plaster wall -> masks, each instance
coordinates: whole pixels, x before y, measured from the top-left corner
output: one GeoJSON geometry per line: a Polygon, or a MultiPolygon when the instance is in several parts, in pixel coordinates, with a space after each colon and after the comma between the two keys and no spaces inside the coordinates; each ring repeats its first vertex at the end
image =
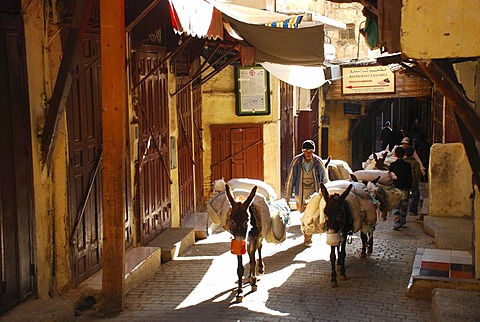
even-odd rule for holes
{"type": "MultiPolygon", "coordinates": [[[[177,102],[176,100],[178,96],[172,97],[169,94],[169,118],[170,122],[169,126],[170,136],[175,138],[175,143],[176,145],[175,150],[177,153],[172,157],[176,158],[176,167],[170,170],[170,177],[173,183],[170,185],[171,193],[171,222],[172,228],[177,228],[181,226],[180,202],[179,189],[178,157],[178,140],[179,132],[178,128],[177,107],[177,102]]],[[[175,75],[169,72],[172,68],[171,69],[170,62],[168,64],[168,88],[171,89],[177,88],[176,83],[175,75]]],[[[170,147],[170,151],[172,151],[172,147],[170,147]]]]}
{"type": "Polygon", "coordinates": [[[478,18],[478,13],[480,10],[480,1],[460,0],[454,2],[433,0],[402,0],[401,40],[402,52],[408,57],[416,59],[430,59],[456,57],[471,57],[480,56],[480,39],[477,35],[480,34],[480,22],[478,18]]]}
{"type": "MultiPolygon", "coordinates": [[[[252,123],[263,124],[264,150],[264,181],[271,185],[279,195],[281,195],[279,173],[280,166],[279,141],[279,117],[278,100],[275,95],[271,95],[270,101],[271,107],[271,111],[270,115],[248,116],[236,116],[235,110],[234,68],[230,66],[220,72],[202,86],[203,127],[204,165],[205,190],[204,194],[208,200],[211,195],[211,190],[210,183],[212,178],[210,169],[212,152],[211,147],[211,125],[224,124],[243,124],[252,123]]],[[[277,93],[274,89],[277,82],[271,75],[270,80],[271,93],[277,93]]]]}
{"type": "Polygon", "coordinates": [[[462,143],[448,143],[432,145],[430,152],[429,180],[428,184],[429,188],[429,215],[441,217],[462,217],[466,216],[471,217],[473,206],[471,197],[472,189],[472,172],[462,143]]]}
{"type": "Polygon", "coordinates": [[[480,279],[480,238],[477,237],[480,236],[480,190],[478,185],[474,185],[474,221],[473,219],[474,225],[474,242],[473,240],[474,246],[474,256],[475,276],[480,279]]]}
{"type": "Polygon", "coordinates": [[[326,36],[331,39],[331,43],[336,47],[336,59],[343,60],[348,60],[354,58],[364,58],[378,56],[378,50],[371,51],[367,46],[364,35],[359,37],[359,31],[360,27],[364,27],[365,18],[362,13],[363,6],[359,2],[347,3],[337,3],[326,0],[325,5],[324,15],[330,18],[349,24],[353,23],[355,26],[355,39],[340,39],[340,30],[326,30],[326,36]]]}
{"type": "Polygon", "coordinates": [[[43,1],[39,0],[23,1],[24,17],[27,70],[31,125],[35,221],[35,238],[37,289],[39,298],[45,298],[61,292],[70,282],[71,267],[69,257],[67,201],[67,137],[65,112],[60,120],[57,139],[52,158],[52,167],[49,172],[47,168],[42,166],[40,150],[41,146],[40,135],[43,129],[46,109],[45,100],[51,96],[61,58],[60,42],[56,27],[44,23],[43,14],[43,1]]]}
{"type": "Polygon", "coordinates": [[[330,117],[329,132],[328,147],[329,155],[332,156],[332,159],[339,159],[351,164],[351,141],[348,136],[349,128],[350,124],[350,120],[344,116],[343,109],[343,105],[338,102],[327,104],[326,113],[330,117]]]}

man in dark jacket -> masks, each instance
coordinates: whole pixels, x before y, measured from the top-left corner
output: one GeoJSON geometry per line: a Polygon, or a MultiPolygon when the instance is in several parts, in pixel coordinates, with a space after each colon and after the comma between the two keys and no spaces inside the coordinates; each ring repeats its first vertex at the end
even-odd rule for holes
{"type": "MultiPolygon", "coordinates": [[[[320,157],[314,154],[315,150],[315,143],[311,140],[305,140],[302,145],[302,153],[294,157],[290,165],[285,187],[284,197],[288,204],[293,192],[297,206],[297,210],[304,212],[306,205],[306,200],[314,193],[320,191],[320,182],[326,183],[328,179],[325,167],[320,157]]],[[[306,247],[311,246],[311,235],[307,234],[304,234],[304,240],[306,247]]]]}
{"type": "Polygon", "coordinates": [[[395,147],[395,156],[397,160],[391,163],[389,168],[391,172],[393,172],[397,178],[393,182],[394,186],[402,191],[402,196],[401,200],[394,217],[394,229],[398,230],[406,223],[406,219],[408,211],[409,192],[412,186],[412,174],[411,165],[402,158],[405,156],[405,150],[402,146],[395,147]]]}
{"type": "Polygon", "coordinates": [[[385,150],[388,145],[389,150],[392,150],[394,145],[393,135],[393,131],[391,127],[390,126],[390,122],[386,120],[385,125],[380,134],[380,139],[379,137],[382,146],[382,150],[385,150]]]}

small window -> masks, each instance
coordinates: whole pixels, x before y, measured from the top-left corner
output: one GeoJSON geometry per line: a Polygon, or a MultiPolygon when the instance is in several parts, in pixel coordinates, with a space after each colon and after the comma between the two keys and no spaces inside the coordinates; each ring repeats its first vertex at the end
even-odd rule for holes
{"type": "Polygon", "coordinates": [[[355,40],[355,25],[354,23],[350,23],[346,25],[346,30],[341,30],[339,31],[340,39],[345,40],[355,40]]]}

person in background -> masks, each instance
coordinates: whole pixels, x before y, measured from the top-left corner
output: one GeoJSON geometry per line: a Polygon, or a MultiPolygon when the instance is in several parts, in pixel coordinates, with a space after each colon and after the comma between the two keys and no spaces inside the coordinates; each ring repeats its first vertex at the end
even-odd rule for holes
{"type": "Polygon", "coordinates": [[[390,126],[390,122],[386,120],[385,125],[380,134],[380,140],[382,148],[382,150],[385,150],[387,147],[388,146],[390,150],[393,146],[394,146],[392,138],[393,132],[392,128],[390,126]]]}
{"type": "Polygon", "coordinates": [[[418,209],[420,198],[420,191],[419,186],[420,180],[422,176],[421,167],[420,163],[413,157],[415,150],[412,145],[405,148],[405,156],[404,160],[409,163],[412,169],[412,186],[410,190],[412,197],[412,201],[409,208],[410,215],[414,216],[418,216],[418,209]]]}
{"type": "MultiPolygon", "coordinates": [[[[297,207],[297,208],[301,213],[305,211],[306,205],[306,200],[314,193],[320,191],[320,182],[326,183],[328,179],[325,167],[320,157],[315,154],[315,143],[311,140],[305,140],[302,145],[302,153],[294,157],[289,167],[289,171],[286,180],[284,197],[288,204],[293,192],[297,207]]],[[[305,246],[310,247],[312,242],[312,235],[304,233],[304,242],[305,246]]]]}
{"type": "MultiPolygon", "coordinates": [[[[420,168],[422,177],[426,175],[426,170],[421,160],[415,150],[414,148],[413,158],[420,164],[420,168]]],[[[395,155],[395,149],[399,146],[400,146],[404,149],[405,149],[410,146],[411,146],[409,137],[404,137],[401,142],[401,145],[398,145],[394,147],[393,152],[395,155]]]]}
{"type": "Polygon", "coordinates": [[[422,127],[418,118],[414,118],[414,122],[410,128],[409,132],[409,136],[411,139],[411,144],[414,148],[418,147],[416,145],[424,142],[424,132],[422,127]]]}
{"type": "Polygon", "coordinates": [[[394,229],[399,230],[406,223],[406,219],[408,210],[409,193],[412,186],[412,170],[410,164],[403,159],[405,155],[405,150],[402,146],[395,147],[394,153],[397,160],[390,164],[390,171],[394,173],[397,178],[393,182],[394,186],[400,190],[401,190],[402,194],[401,200],[397,209],[394,216],[394,229]]]}
{"type": "Polygon", "coordinates": [[[391,150],[389,151],[393,151],[393,146],[398,145],[400,145],[403,137],[405,136],[402,133],[402,126],[398,124],[393,126],[392,141],[393,145],[392,147],[388,148],[391,150]]]}

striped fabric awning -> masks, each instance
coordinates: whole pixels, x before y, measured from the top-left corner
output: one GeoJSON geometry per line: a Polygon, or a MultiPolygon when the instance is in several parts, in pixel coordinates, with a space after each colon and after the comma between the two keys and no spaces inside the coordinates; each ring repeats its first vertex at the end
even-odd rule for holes
{"type": "Polygon", "coordinates": [[[291,18],[280,21],[268,23],[264,24],[264,25],[269,27],[284,28],[298,28],[298,26],[302,20],[303,16],[296,16],[291,18]]]}

